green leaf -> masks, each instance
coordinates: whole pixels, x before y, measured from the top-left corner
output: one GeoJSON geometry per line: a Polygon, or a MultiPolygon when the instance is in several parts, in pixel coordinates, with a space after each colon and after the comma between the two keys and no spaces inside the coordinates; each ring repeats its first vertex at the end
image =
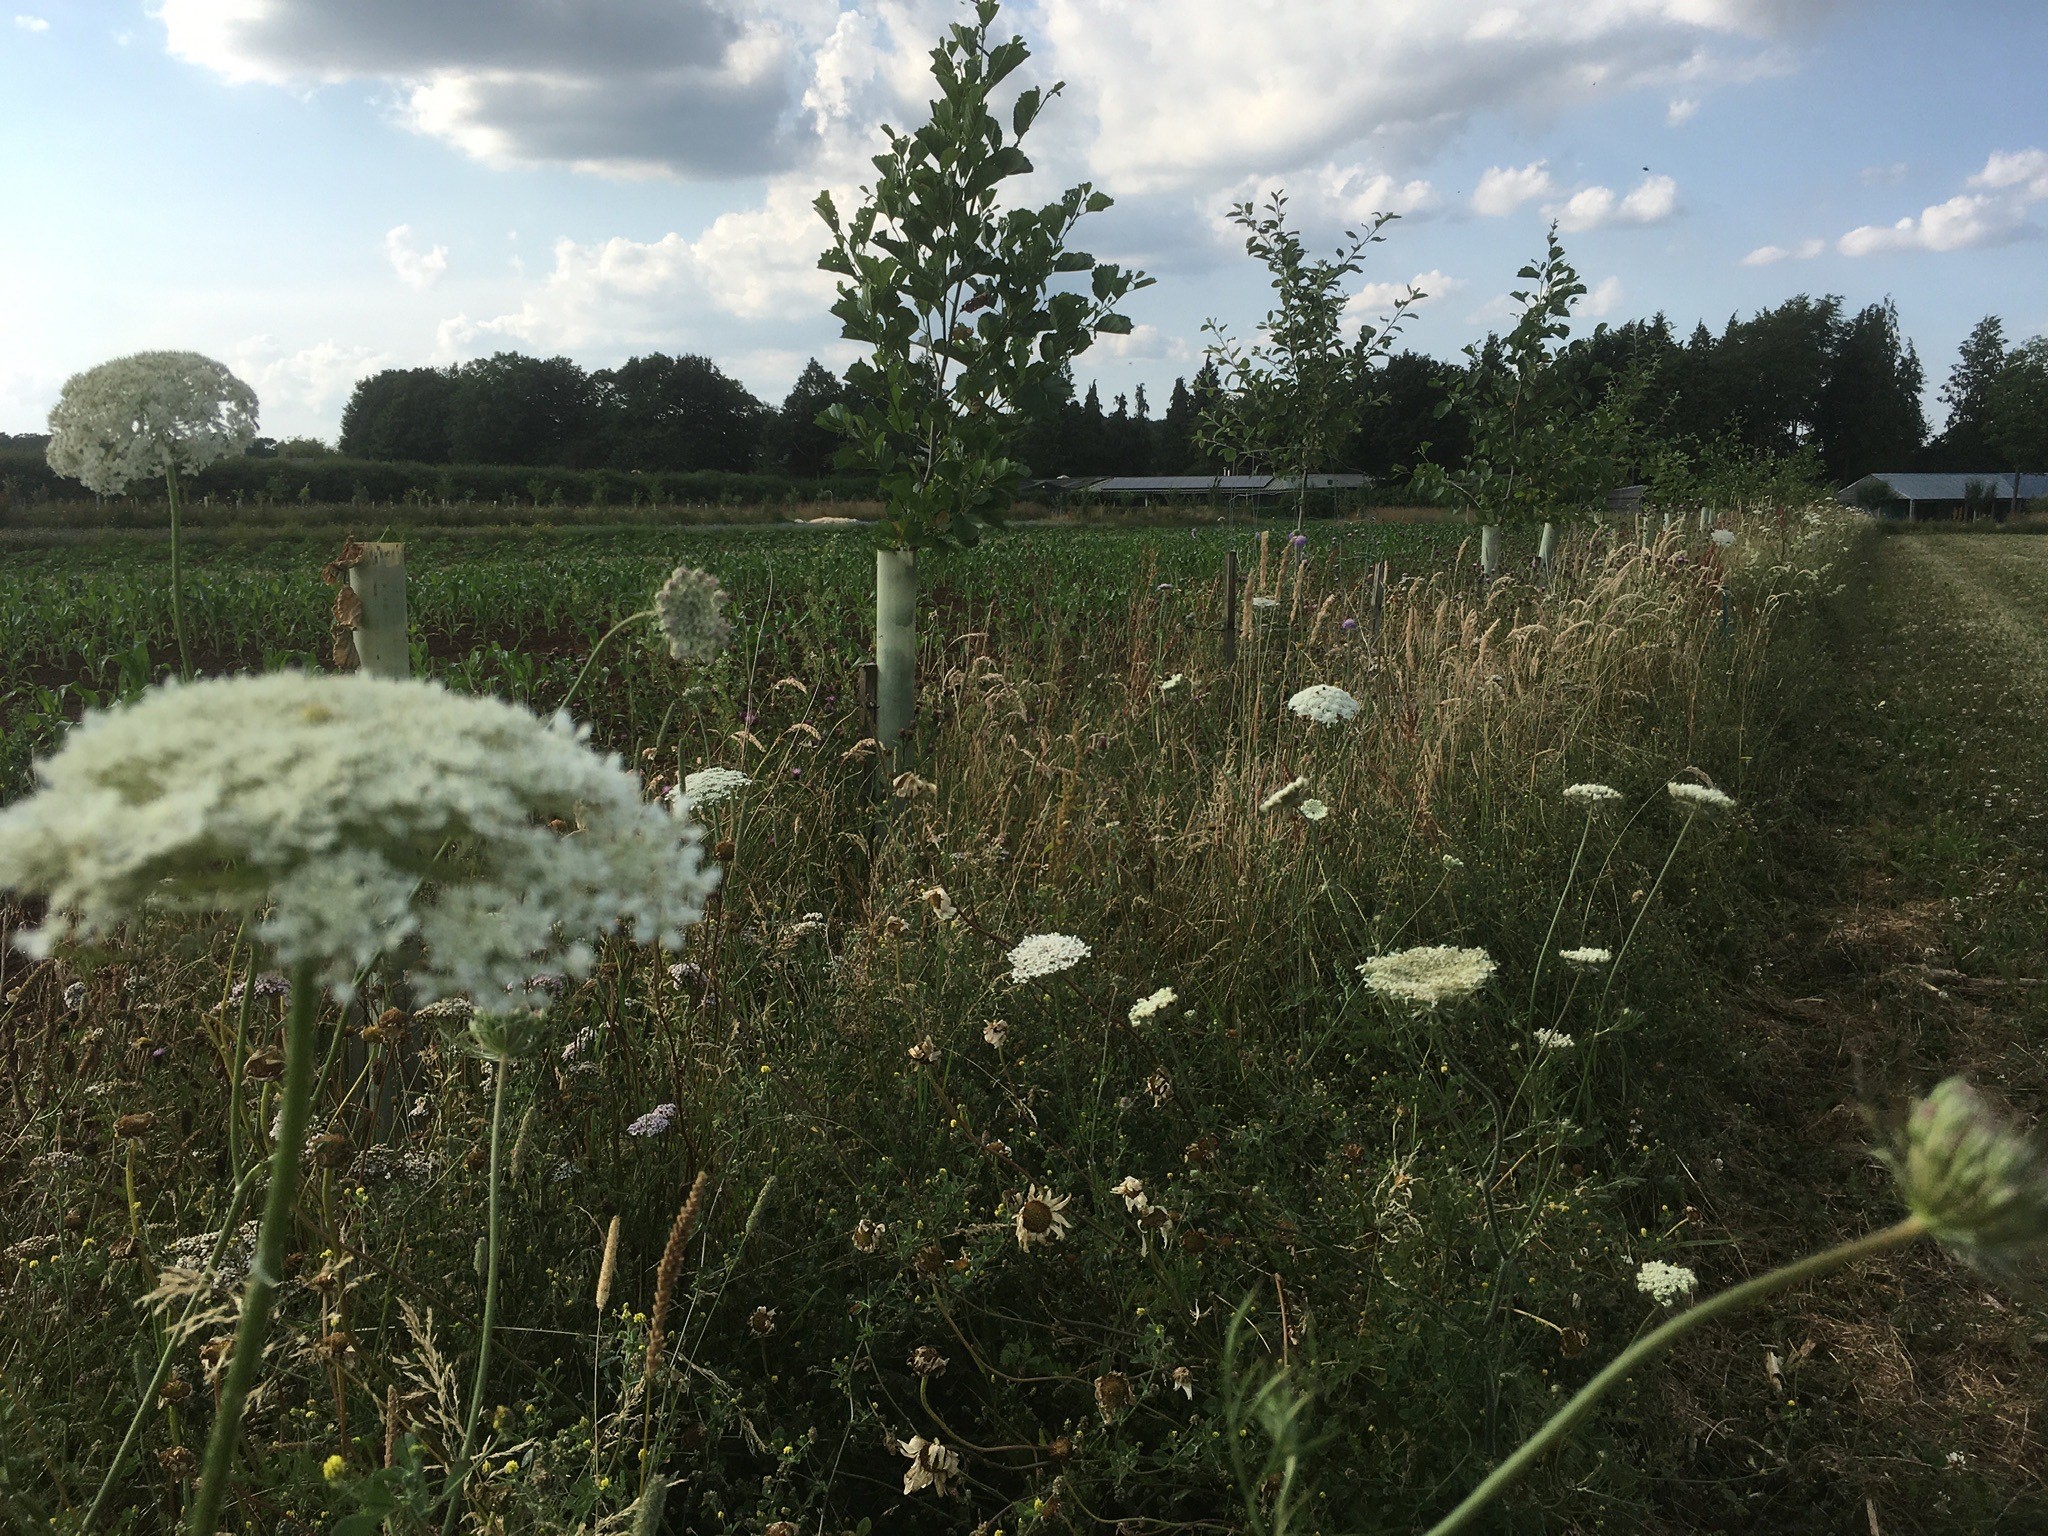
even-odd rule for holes
{"type": "Polygon", "coordinates": [[[1090,213],[1099,213],[1113,206],[1113,199],[1105,193],[1095,192],[1088,196],[1086,203],[1086,211],[1090,213]]]}
{"type": "Polygon", "coordinates": [[[1133,323],[1128,315],[1112,313],[1103,316],[1097,322],[1095,328],[1097,334],[1129,335],[1132,331],[1133,323]]]}
{"type": "Polygon", "coordinates": [[[1031,87],[1020,93],[1013,110],[1012,123],[1014,134],[1021,139],[1028,131],[1039,112],[1042,100],[1042,93],[1038,87],[1031,87]]]}
{"type": "Polygon", "coordinates": [[[1088,271],[1094,267],[1094,259],[1090,253],[1078,251],[1068,251],[1060,254],[1055,262],[1052,271],[1060,273],[1066,273],[1088,271]]]}

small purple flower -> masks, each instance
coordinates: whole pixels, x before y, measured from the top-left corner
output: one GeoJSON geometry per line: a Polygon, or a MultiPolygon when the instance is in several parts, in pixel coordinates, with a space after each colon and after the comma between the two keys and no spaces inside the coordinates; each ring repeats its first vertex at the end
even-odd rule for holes
{"type": "Polygon", "coordinates": [[[759,720],[756,711],[748,710],[743,714],[743,724],[750,727],[759,720]]]}
{"type": "Polygon", "coordinates": [[[1354,618],[1346,618],[1340,625],[1341,630],[1348,633],[1355,631],[1358,627],[1358,621],[1354,618]]]}
{"type": "Polygon", "coordinates": [[[1298,532],[1290,536],[1289,541],[1290,546],[1298,551],[1304,549],[1309,541],[1305,533],[1298,532]]]}
{"type": "Polygon", "coordinates": [[[631,1122],[626,1129],[628,1135],[641,1138],[653,1137],[665,1133],[670,1127],[677,1111],[677,1105],[673,1103],[664,1103],[631,1122]]]}
{"type": "Polygon", "coordinates": [[[254,988],[256,996],[284,996],[290,993],[289,981],[284,972],[274,970],[261,973],[256,980],[254,988]]]}

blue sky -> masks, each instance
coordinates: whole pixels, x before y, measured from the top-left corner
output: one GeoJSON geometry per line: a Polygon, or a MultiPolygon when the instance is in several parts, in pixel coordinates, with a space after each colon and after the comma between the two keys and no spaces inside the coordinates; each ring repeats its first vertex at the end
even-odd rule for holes
{"type": "MultiPolygon", "coordinates": [[[[811,199],[821,186],[854,204],[882,123],[922,120],[930,46],[960,8],[945,0],[161,0],[0,0],[0,432],[37,430],[69,373],[144,347],[192,348],[223,359],[259,390],[266,432],[333,437],[351,383],[365,372],[517,349],[603,366],[649,350],[705,353],[775,403],[810,356],[844,367],[811,199]]],[[[1590,290],[1580,324],[1666,311],[1683,330],[1811,292],[1861,304],[1891,296],[1929,374],[1929,405],[1970,325],[1997,312],[2015,339],[2048,331],[2047,8],[2011,0],[1933,5],[1884,0],[1437,0],[1011,0],[999,25],[1023,33],[1035,55],[1015,83],[1068,81],[1028,140],[1040,173],[1010,184],[1035,203],[1088,178],[1118,201],[1080,227],[1078,245],[1159,277],[1126,305],[1138,328],[1080,360],[1108,397],[1141,383],[1161,410],[1173,378],[1198,368],[1210,316],[1248,336],[1267,307],[1265,277],[1223,215],[1232,202],[1284,186],[1295,222],[1319,254],[1375,207],[1402,212],[1356,282],[1361,317],[1416,280],[1427,290],[1407,343],[1446,356],[1500,322],[1506,292],[1555,215],[1590,290]]]]}

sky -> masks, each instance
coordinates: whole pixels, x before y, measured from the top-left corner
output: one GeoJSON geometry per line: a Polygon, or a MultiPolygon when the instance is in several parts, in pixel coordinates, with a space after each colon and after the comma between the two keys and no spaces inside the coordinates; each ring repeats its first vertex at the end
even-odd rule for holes
{"type": "MultiPolygon", "coordinates": [[[[837,371],[859,353],[840,337],[814,196],[829,187],[843,210],[858,206],[885,123],[912,129],[928,114],[931,48],[964,8],[945,0],[0,0],[0,432],[39,431],[67,376],[111,357],[156,347],[197,350],[224,361],[259,392],[265,434],[334,437],[352,383],[379,368],[451,363],[510,349],[603,367],[647,351],[704,354],[774,404],[813,355],[837,371]]],[[[1033,56],[1004,88],[1065,83],[1024,142],[1038,169],[1006,184],[1011,201],[1043,204],[1087,180],[1116,204],[1081,221],[1071,244],[1158,279],[1124,303],[1134,332],[1100,339],[1075,367],[1105,398],[1145,386],[1154,414],[1201,363],[1211,320],[1249,341],[1273,296],[1229,209],[1280,189],[1312,255],[1330,256],[1374,212],[1397,213],[1347,289],[1355,322],[1419,288],[1402,344],[1447,357],[1506,321],[1517,268],[1539,254],[1552,218],[1588,288],[1576,327],[1665,312],[1682,333],[1805,294],[1839,294],[1852,309],[1890,297],[1927,370],[1930,424],[1958,344],[1981,315],[2000,314],[2013,341],[2048,331],[2048,7],[2020,0],[1008,0],[995,31],[1022,34],[1033,56]]]]}

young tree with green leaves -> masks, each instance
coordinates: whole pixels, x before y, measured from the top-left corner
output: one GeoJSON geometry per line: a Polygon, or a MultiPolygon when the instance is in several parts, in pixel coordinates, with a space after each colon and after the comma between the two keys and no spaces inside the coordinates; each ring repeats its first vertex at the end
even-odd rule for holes
{"type": "Polygon", "coordinates": [[[1549,559],[1558,520],[1594,505],[1608,490],[1639,384],[1618,380],[1598,407],[1590,409],[1585,388],[1570,371],[1557,367],[1574,306],[1587,290],[1564,253],[1553,222],[1544,258],[1517,273],[1527,286],[1510,294],[1523,308],[1519,321],[1497,348],[1466,347],[1469,366],[1435,409],[1439,419],[1457,412],[1470,422],[1470,451],[1461,470],[1453,471],[1428,459],[1428,443],[1414,474],[1415,487],[1427,498],[1465,506],[1481,526],[1481,569],[1490,577],[1497,569],[1501,527],[1542,525],[1541,558],[1549,559]]]}
{"type": "Polygon", "coordinates": [[[1204,353],[1217,370],[1220,387],[1208,400],[1196,433],[1196,446],[1231,470],[1287,474],[1295,479],[1298,529],[1305,511],[1308,475],[1324,469],[1356,432],[1367,398],[1370,371],[1388,354],[1408,307],[1427,296],[1410,287],[1381,326],[1363,323],[1349,346],[1344,342],[1345,279],[1362,271],[1365,250],[1384,239],[1383,228],[1398,215],[1377,213],[1364,233],[1346,231],[1351,248],[1337,251],[1335,260],[1309,260],[1299,236],[1285,227],[1285,192],[1274,191],[1262,217],[1249,201],[1234,206],[1229,217],[1247,231],[1246,252],[1267,264],[1280,303],[1262,321],[1263,341],[1244,348],[1213,318],[1203,326],[1217,338],[1204,353]]]}
{"type": "Polygon", "coordinates": [[[818,265],[843,277],[833,309],[846,337],[872,349],[846,374],[851,400],[832,405],[818,419],[844,437],[838,462],[875,473],[885,505],[877,554],[877,734],[887,767],[911,720],[914,705],[916,562],[919,550],[973,545],[1013,501],[1026,472],[1009,454],[1027,419],[1042,412],[1069,362],[1102,334],[1129,334],[1131,321],[1112,306],[1154,280],[1065,247],[1079,217],[1111,207],[1111,199],[1084,181],[1044,208],[995,211],[999,184],[1034,168],[1019,146],[1044,105],[1064,87],[1026,88],[1014,100],[1007,135],[988,98],[1030,55],[1020,36],[989,46],[1000,0],[973,0],[974,25],[954,25],[930,57],[941,93],[926,124],[910,135],[882,125],[890,150],[872,160],[879,173],[864,206],[843,223],[828,191],[814,202],[834,241],[818,265]],[[1087,292],[1047,290],[1059,274],[1087,280],[1087,292]]]}

